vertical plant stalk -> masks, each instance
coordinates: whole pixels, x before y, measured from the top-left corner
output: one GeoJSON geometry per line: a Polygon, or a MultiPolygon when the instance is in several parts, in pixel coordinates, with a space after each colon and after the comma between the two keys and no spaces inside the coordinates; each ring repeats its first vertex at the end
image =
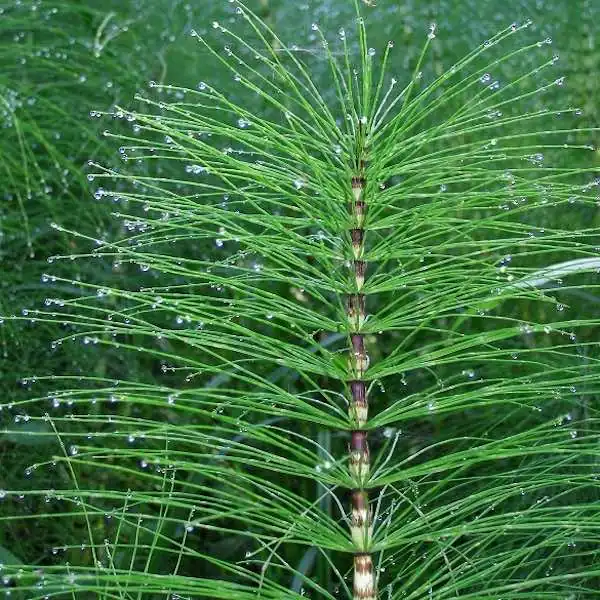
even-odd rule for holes
{"type": "Polygon", "coordinates": [[[349,369],[352,378],[349,383],[350,398],[349,405],[349,415],[353,425],[349,453],[349,470],[356,484],[351,493],[351,516],[350,520],[351,536],[355,546],[353,588],[353,600],[376,600],[377,592],[375,575],[372,557],[370,551],[373,526],[368,494],[365,485],[369,476],[370,460],[366,426],[368,418],[368,392],[364,377],[369,362],[362,327],[366,318],[366,297],[362,291],[365,281],[367,264],[364,258],[366,204],[364,195],[366,182],[365,175],[366,159],[364,145],[364,130],[360,121],[358,131],[356,161],[352,178],[352,201],[350,207],[352,227],[350,231],[353,259],[351,263],[355,284],[355,292],[348,295],[347,304],[350,344],[349,369]]]}

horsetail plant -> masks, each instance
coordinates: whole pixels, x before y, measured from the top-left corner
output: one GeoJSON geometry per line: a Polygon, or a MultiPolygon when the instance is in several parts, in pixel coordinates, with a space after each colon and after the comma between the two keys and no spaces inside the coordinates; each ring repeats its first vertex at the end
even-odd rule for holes
{"type": "Polygon", "coordinates": [[[432,24],[411,77],[403,86],[389,72],[397,60],[391,41],[380,54],[367,43],[367,13],[378,9],[355,0],[356,36],[340,30],[334,42],[313,23],[318,48],[295,49],[242,3],[234,0],[231,28],[214,21],[211,33],[225,40],[225,49],[194,31],[203,58],[232,75],[231,91],[201,81],[195,90],[151,82],[151,94],[137,97],[149,110],[114,113],[134,127],[132,135],[112,133],[126,162],[121,171],[92,164],[97,198],[112,201],[129,235],[104,242],[88,254],[111,262],[126,283],[145,276],[144,286],[80,282],[77,296],[46,301],[49,307],[26,315],[37,321],[62,321],[69,329],[58,343],[101,344],[125,357],[128,351],[147,357],[148,380],[55,375],[50,413],[39,397],[10,407],[21,423],[40,422],[27,434],[57,440],[60,452],[30,469],[26,489],[4,491],[5,519],[23,519],[15,499],[27,496],[32,519],[79,519],[86,537],[80,547],[58,547],[45,566],[4,565],[5,579],[26,597],[312,599],[590,598],[597,594],[599,515],[596,327],[597,189],[587,131],[573,126],[577,107],[554,107],[562,83],[545,40],[531,39],[530,22],[511,24],[435,76],[425,60],[437,34],[432,24]],[[55,470],[52,490],[34,484],[41,468],[55,470]],[[583,297],[590,314],[569,314],[569,304],[583,297]],[[586,229],[569,227],[570,214],[586,219],[586,229]],[[581,167],[567,168],[563,157],[574,152],[581,167]]]}

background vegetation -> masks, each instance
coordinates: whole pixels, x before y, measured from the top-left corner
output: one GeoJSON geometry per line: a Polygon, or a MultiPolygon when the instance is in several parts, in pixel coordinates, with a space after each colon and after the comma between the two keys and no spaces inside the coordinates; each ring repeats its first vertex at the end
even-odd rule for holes
{"type": "MultiPolygon", "coordinates": [[[[47,491],[73,482],[68,463],[60,463],[57,470],[31,467],[46,464],[57,451],[57,435],[52,425],[40,418],[45,410],[61,421],[74,412],[72,397],[61,397],[60,388],[73,388],[73,380],[63,381],[64,374],[81,375],[81,387],[92,389],[90,382],[129,381],[184,390],[192,373],[146,352],[124,352],[119,346],[100,343],[94,335],[70,337],[78,330],[72,322],[29,320],[34,310],[56,306],[82,291],[81,281],[105,289],[134,289],[181,284],[180,278],[165,281],[160,271],[115,260],[93,259],[93,254],[129,234],[144,236],[144,220],[137,220],[127,194],[107,194],[93,175],[101,168],[181,181],[181,162],[165,160],[140,163],[115,137],[141,137],[140,126],[126,116],[143,105],[140,94],[157,102],[181,99],[177,86],[200,90],[203,83],[230,91],[230,101],[259,112],[270,108],[244,87],[232,85],[232,75],[190,35],[191,29],[210,34],[214,21],[227,24],[235,18],[229,2],[148,0],[47,2],[24,0],[0,4],[0,176],[2,183],[0,255],[3,267],[0,314],[24,317],[20,320],[6,318],[2,327],[0,472],[0,563],[42,566],[90,563],[94,557],[88,541],[88,528],[100,539],[120,540],[99,558],[118,572],[132,570],[131,546],[151,547],[159,530],[166,540],[194,535],[193,519],[181,505],[144,527],[128,525],[115,531],[112,522],[127,523],[117,512],[129,510],[127,493],[90,521],[64,518],[29,520],[30,514],[65,511],[47,491]],[[46,399],[44,408],[20,404],[33,397],[46,399]]],[[[439,75],[474,47],[510,23],[533,19],[532,30],[539,39],[552,38],[550,52],[558,54],[557,75],[566,77],[559,91],[562,105],[574,108],[577,128],[594,128],[599,122],[598,96],[600,61],[593,0],[512,0],[501,2],[412,0],[400,3],[382,0],[370,12],[370,42],[381,48],[392,38],[397,48],[392,69],[400,81],[409,79],[422,50],[423,33],[434,20],[439,30],[423,69],[425,79],[439,75]]],[[[285,40],[295,40],[298,55],[318,58],[319,38],[310,25],[317,21],[324,32],[353,27],[354,8],[343,0],[284,2],[261,0],[250,4],[285,40]]],[[[122,402],[113,392],[107,398],[127,437],[135,436],[126,423],[162,419],[180,428],[183,438],[190,414],[175,409],[179,397],[141,402],[122,402]]],[[[460,419],[442,413],[418,416],[403,441],[402,451],[414,455],[433,441],[460,430],[460,419]]],[[[145,565],[136,565],[137,570],[219,578],[225,568],[218,562],[198,564],[175,553],[159,559],[150,554],[145,565]]],[[[596,384],[591,380],[584,393],[577,389],[556,399],[570,419],[585,423],[577,429],[595,436],[596,384]]],[[[252,571],[255,546],[238,535],[224,536],[204,532],[197,544],[206,555],[225,560],[249,553],[245,564],[252,571]]],[[[133,463],[118,475],[121,490],[169,490],[169,469],[155,469],[159,483],[142,475],[152,461],[132,452],[133,463]]],[[[554,283],[555,295],[572,319],[583,314],[592,321],[600,315],[600,302],[592,287],[585,291],[554,283]]],[[[564,209],[560,221],[545,225],[575,230],[599,226],[598,210],[578,204],[564,209]]],[[[220,259],[220,245],[210,237],[185,241],[178,249],[180,257],[208,262],[220,259]]],[[[89,489],[111,489],[115,473],[93,467],[96,457],[81,469],[89,489]]],[[[295,393],[303,388],[293,370],[275,367],[259,376],[295,393]]],[[[159,345],[162,353],[193,361],[199,348],[170,338],[159,345]]],[[[598,153],[558,155],[565,167],[597,169],[598,153]]],[[[61,442],[65,453],[77,454],[80,440],[93,433],[80,412],[72,440],[61,442]]],[[[579,352],[596,359],[595,329],[582,326],[578,332],[579,352]]],[[[318,439],[322,447],[343,447],[341,436],[329,438],[310,422],[300,433],[318,439]]],[[[289,557],[298,573],[310,573],[317,562],[310,552],[299,551],[289,557]]],[[[597,558],[597,551],[586,537],[571,562],[587,566],[597,558]]],[[[312,60],[313,76],[321,90],[331,88],[326,61],[312,60]]],[[[387,388],[388,395],[410,392],[423,383],[417,376],[387,388]]],[[[314,501],[323,491],[310,480],[299,480],[297,493],[314,501]]],[[[519,412],[501,421],[496,413],[487,422],[511,430],[519,425],[519,412]]],[[[372,359],[387,355],[399,342],[393,335],[380,342],[372,359]]],[[[598,131],[568,137],[569,143],[598,145],[598,131]]],[[[215,389],[228,385],[228,373],[216,370],[208,384],[215,389]]],[[[582,591],[566,589],[564,598],[592,598],[593,581],[582,591]]],[[[304,579],[286,575],[281,584],[301,594],[304,579]]],[[[132,332],[122,343],[135,349],[144,344],[140,332],[132,332]]],[[[597,502],[597,492],[582,486],[583,504],[597,502]]],[[[467,379],[481,375],[476,362],[461,369],[467,379]]],[[[517,308],[534,322],[542,317],[526,304],[517,308]]],[[[513,67],[509,65],[493,76],[509,82],[513,67]]],[[[563,367],[575,371],[572,355],[565,352],[563,367]]],[[[139,514],[152,512],[137,496],[139,514]]],[[[190,472],[188,484],[207,485],[190,472]]],[[[91,404],[84,414],[92,418],[100,413],[91,404]]],[[[110,299],[116,312],[125,310],[118,299],[110,299]]],[[[335,349],[339,340],[332,336],[323,341],[335,349]]],[[[545,556],[539,563],[546,569],[554,568],[545,556]]],[[[419,584],[422,596],[429,594],[425,580],[419,584]]],[[[7,591],[14,587],[15,579],[6,579],[7,591]]],[[[476,319],[468,325],[478,334],[476,319]]],[[[303,292],[291,285],[293,295],[303,292]]],[[[544,496],[527,498],[537,503],[544,496]]]]}

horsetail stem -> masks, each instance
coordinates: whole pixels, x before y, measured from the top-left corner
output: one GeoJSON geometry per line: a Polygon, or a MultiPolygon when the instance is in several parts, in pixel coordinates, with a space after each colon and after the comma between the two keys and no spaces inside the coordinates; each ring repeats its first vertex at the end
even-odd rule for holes
{"type": "Polygon", "coordinates": [[[349,370],[352,378],[349,384],[350,396],[349,415],[353,425],[349,450],[349,470],[354,480],[354,488],[351,493],[351,514],[350,523],[351,537],[355,547],[354,563],[353,592],[353,600],[375,600],[377,595],[375,573],[370,550],[373,526],[368,494],[365,488],[369,475],[370,465],[370,457],[367,432],[365,428],[368,418],[368,395],[365,376],[369,363],[362,327],[366,318],[366,297],[361,291],[365,282],[367,263],[364,259],[365,231],[365,224],[367,205],[364,197],[366,160],[364,142],[364,129],[359,124],[355,172],[351,179],[352,197],[350,208],[352,226],[350,233],[353,259],[352,264],[356,292],[348,295],[347,302],[347,312],[349,324],[349,370]]]}

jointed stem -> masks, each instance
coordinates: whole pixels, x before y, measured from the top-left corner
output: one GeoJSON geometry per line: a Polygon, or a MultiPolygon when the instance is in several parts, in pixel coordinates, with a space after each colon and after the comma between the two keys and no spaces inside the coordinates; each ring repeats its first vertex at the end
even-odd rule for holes
{"type": "MultiPolygon", "coordinates": [[[[365,344],[365,338],[361,330],[366,318],[366,297],[361,292],[364,285],[367,263],[363,260],[365,237],[365,219],[367,206],[364,198],[365,178],[364,174],[365,164],[364,149],[361,138],[357,146],[360,150],[356,165],[356,172],[352,179],[353,196],[351,206],[353,227],[350,231],[353,255],[353,267],[356,285],[356,293],[349,295],[347,301],[348,318],[350,325],[350,351],[349,364],[352,379],[349,383],[351,397],[349,404],[350,417],[354,424],[354,429],[351,434],[349,468],[355,482],[355,486],[351,494],[351,534],[356,550],[354,558],[354,600],[375,600],[377,594],[374,567],[370,551],[372,532],[372,516],[369,504],[368,492],[363,488],[369,476],[370,462],[369,449],[365,427],[368,417],[368,396],[364,375],[368,367],[368,357],[365,344]]],[[[358,129],[362,136],[362,128],[358,129]]]]}

